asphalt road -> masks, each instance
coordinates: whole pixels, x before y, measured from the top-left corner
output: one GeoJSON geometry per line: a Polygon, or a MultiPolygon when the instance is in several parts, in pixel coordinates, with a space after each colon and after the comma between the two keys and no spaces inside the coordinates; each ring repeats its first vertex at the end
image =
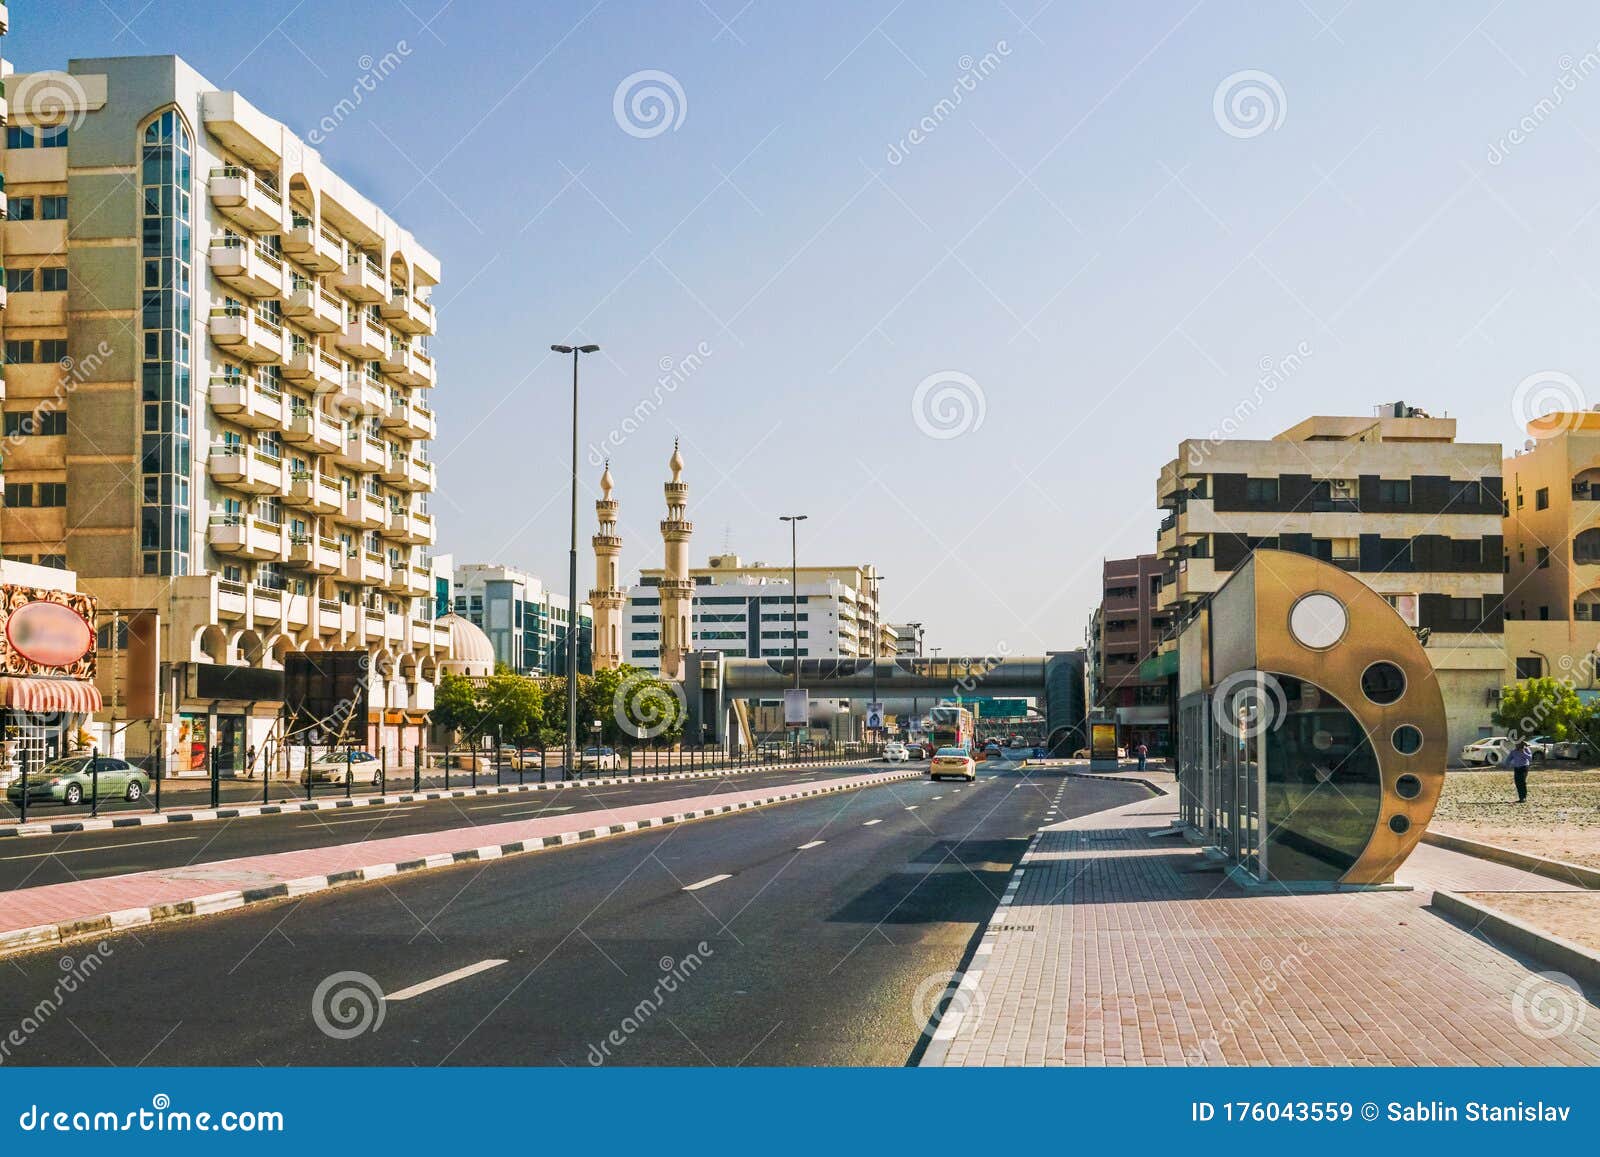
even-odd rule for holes
{"type": "Polygon", "coordinates": [[[545,790],[392,804],[360,804],[352,807],[188,823],[173,823],[102,831],[41,836],[0,841],[0,891],[305,848],[360,842],[377,838],[554,815],[571,815],[651,801],[688,798],[783,784],[814,782],[860,774],[863,770],[901,768],[902,764],[875,763],[842,767],[804,767],[746,772],[700,779],[669,779],[657,782],[589,786],[580,781],[545,790]]]}
{"type": "MultiPolygon", "coordinates": [[[[55,990],[65,955],[81,970],[94,942],[17,957],[0,982],[0,1027],[33,1013],[38,1023],[9,1064],[312,1064],[721,1065],[754,1064],[901,1065],[912,1059],[949,973],[961,968],[1016,863],[1064,784],[1056,768],[1037,774],[1004,765],[982,765],[977,785],[907,781],[485,864],[467,865],[105,940],[94,974],[41,1019],[35,1010],[55,990]],[[362,1028],[358,1003],[333,997],[365,982],[387,994],[381,1022],[342,1040],[318,1027],[318,1018],[336,1031],[362,1028]]],[[[1054,821],[1128,802],[1144,793],[1134,784],[1068,779],[1054,821]]]]}

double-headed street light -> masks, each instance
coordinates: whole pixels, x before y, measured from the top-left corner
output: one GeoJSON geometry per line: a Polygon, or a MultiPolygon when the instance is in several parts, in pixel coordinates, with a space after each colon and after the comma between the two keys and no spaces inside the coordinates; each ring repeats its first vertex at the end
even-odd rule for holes
{"type": "Polygon", "coordinates": [[[568,711],[567,746],[568,776],[576,756],[577,738],[577,633],[580,619],[577,589],[578,561],[578,537],[577,533],[578,505],[579,402],[578,355],[596,352],[601,348],[595,344],[575,346],[555,344],[550,347],[553,352],[572,355],[572,447],[570,483],[571,506],[569,565],[569,601],[567,631],[567,659],[566,666],[568,711]]]}
{"type": "MultiPolygon", "coordinates": [[[[791,530],[791,640],[792,658],[794,665],[794,687],[797,691],[801,689],[798,619],[797,526],[799,521],[804,521],[808,516],[804,514],[780,515],[780,520],[789,523],[791,530]]],[[[799,743],[799,730],[796,728],[796,743],[799,743]]]]}

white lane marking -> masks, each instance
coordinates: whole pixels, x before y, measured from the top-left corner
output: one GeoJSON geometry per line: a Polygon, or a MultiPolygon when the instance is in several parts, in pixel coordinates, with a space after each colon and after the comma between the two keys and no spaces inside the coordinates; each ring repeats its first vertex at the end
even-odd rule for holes
{"type": "Polygon", "coordinates": [[[935,801],[943,799],[942,795],[937,795],[930,798],[935,801]]]}
{"type": "Polygon", "coordinates": [[[504,813],[506,818],[530,815],[540,815],[574,810],[573,804],[555,807],[535,808],[522,811],[504,813]]]}
{"type": "Polygon", "coordinates": [[[809,842],[799,846],[796,850],[806,850],[817,847],[822,845],[825,841],[818,839],[809,842]]]}
{"type": "Polygon", "coordinates": [[[486,959],[384,996],[386,1002],[404,1001],[507,963],[505,959],[486,959]]]}
{"type": "Polygon", "coordinates": [[[124,848],[196,840],[198,836],[180,836],[176,837],[114,843],[99,847],[68,849],[49,852],[23,854],[0,857],[0,861],[13,861],[116,850],[124,848]]]}
{"type": "Polygon", "coordinates": [[[866,822],[861,826],[872,826],[882,822],[881,819],[873,819],[866,822]]]}
{"type": "Polygon", "coordinates": [[[707,878],[692,884],[683,887],[683,891],[690,892],[701,889],[731,878],[731,874],[724,873],[707,878]]]}
{"type": "Polygon", "coordinates": [[[920,805],[909,805],[903,810],[917,810],[920,805]]]}
{"type": "Polygon", "coordinates": [[[376,823],[391,816],[422,809],[418,807],[403,807],[390,810],[386,809],[375,815],[369,814],[346,819],[330,820],[322,820],[296,825],[300,829],[308,829],[359,823],[376,823]]]}

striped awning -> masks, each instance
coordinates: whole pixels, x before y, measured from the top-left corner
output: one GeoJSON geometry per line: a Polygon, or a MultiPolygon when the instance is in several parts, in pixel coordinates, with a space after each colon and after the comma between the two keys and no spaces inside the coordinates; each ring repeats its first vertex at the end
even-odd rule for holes
{"type": "Polygon", "coordinates": [[[0,676],[0,705],[13,710],[44,714],[61,713],[92,713],[102,708],[102,697],[97,687],[91,682],[66,678],[46,677],[0,676]]]}

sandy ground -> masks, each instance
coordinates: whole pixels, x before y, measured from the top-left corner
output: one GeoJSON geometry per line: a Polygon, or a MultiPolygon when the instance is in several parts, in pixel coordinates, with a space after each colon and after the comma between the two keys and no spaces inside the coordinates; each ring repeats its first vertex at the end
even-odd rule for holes
{"type": "Polygon", "coordinates": [[[1482,892],[1462,893],[1468,897],[1485,906],[1600,953],[1600,892],[1482,892]]]}
{"type": "Polygon", "coordinates": [[[1518,805],[1510,771],[1449,772],[1430,829],[1600,869],[1600,770],[1579,771],[1536,765],[1529,777],[1529,802],[1518,805]]]}

